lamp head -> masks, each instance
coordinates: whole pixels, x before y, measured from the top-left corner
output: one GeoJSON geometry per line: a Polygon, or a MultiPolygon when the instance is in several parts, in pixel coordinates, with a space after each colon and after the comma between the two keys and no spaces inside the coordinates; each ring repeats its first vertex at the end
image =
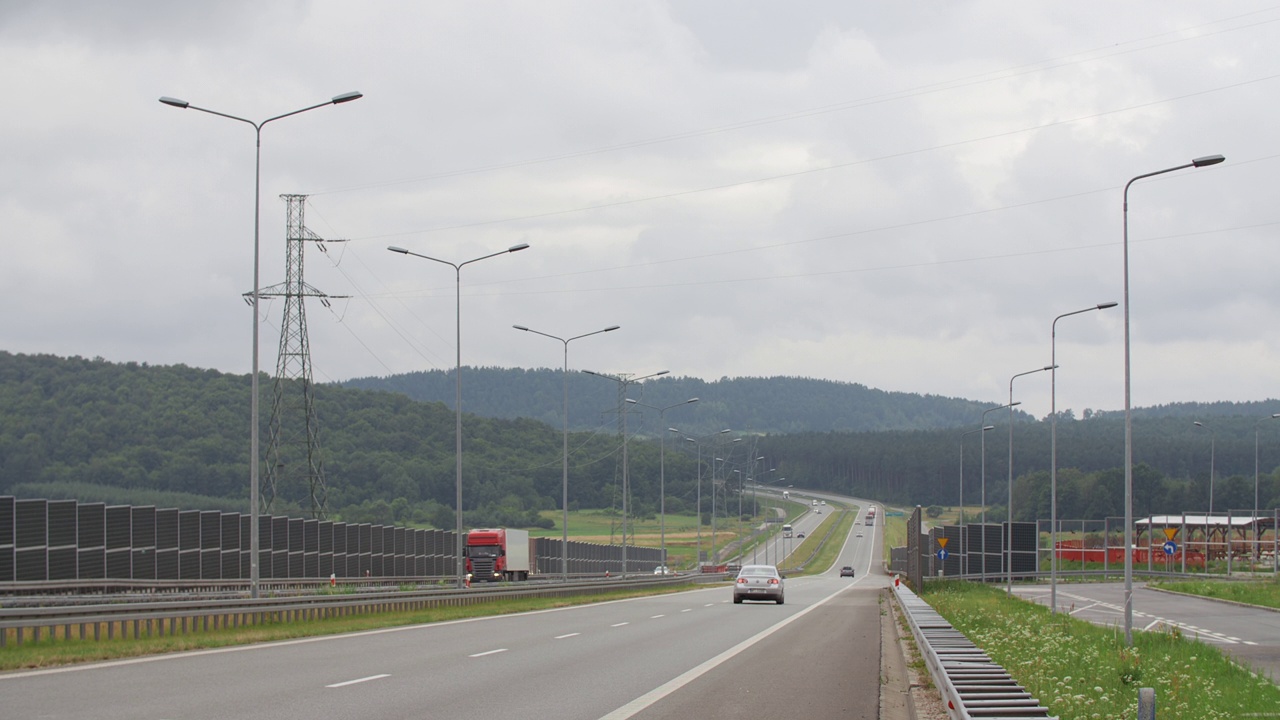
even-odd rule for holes
{"type": "Polygon", "coordinates": [[[161,96],[158,100],[164,104],[184,109],[188,108],[189,104],[187,101],[165,96],[161,96]]]}
{"type": "Polygon", "coordinates": [[[387,250],[394,252],[402,254],[407,254],[410,252],[405,248],[397,246],[388,246],[387,250]]]}
{"type": "Polygon", "coordinates": [[[1198,421],[1194,421],[1193,424],[1196,426],[1201,427],[1205,427],[1202,422],[1198,421]]]}
{"type": "Polygon", "coordinates": [[[689,400],[685,401],[685,404],[688,404],[700,402],[698,397],[693,397],[695,398],[690,398],[689,400]]]}
{"type": "Polygon", "coordinates": [[[511,326],[515,329],[523,331],[529,331],[529,328],[524,326],[518,325],[511,326]]]}
{"type": "Polygon", "coordinates": [[[602,332],[607,332],[614,331],[620,329],[620,326],[616,325],[605,328],[602,332]]]}
{"type": "Polygon", "coordinates": [[[1192,162],[1193,166],[1197,168],[1204,167],[1221,163],[1225,161],[1225,156],[1218,154],[1193,159],[1192,162]]]}
{"type": "Polygon", "coordinates": [[[1109,301],[1099,304],[1096,306],[1099,310],[1112,308],[1117,306],[1119,302],[1113,301],[1109,301]]]}
{"type": "Polygon", "coordinates": [[[340,104],[359,99],[363,96],[361,92],[353,91],[334,96],[331,101],[333,105],[340,104]]]}
{"type": "Polygon", "coordinates": [[[511,253],[519,251],[524,250],[530,247],[528,243],[520,243],[522,244],[515,245],[508,248],[507,252],[511,253]]]}

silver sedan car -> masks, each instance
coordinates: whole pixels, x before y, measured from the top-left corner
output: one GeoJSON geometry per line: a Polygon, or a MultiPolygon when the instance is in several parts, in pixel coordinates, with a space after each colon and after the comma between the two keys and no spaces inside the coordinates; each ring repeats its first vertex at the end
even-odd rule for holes
{"type": "Polygon", "coordinates": [[[734,603],[741,603],[745,600],[771,600],[780,605],[784,603],[784,576],[780,574],[776,566],[768,565],[744,565],[739,572],[734,583],[733,599],[734,603]]]}

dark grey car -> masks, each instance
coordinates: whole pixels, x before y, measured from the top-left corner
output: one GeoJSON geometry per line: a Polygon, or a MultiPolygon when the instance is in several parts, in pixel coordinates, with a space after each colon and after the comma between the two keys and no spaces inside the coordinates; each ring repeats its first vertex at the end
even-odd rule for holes
{"type": "Polygon", "coordinates": [[[780,605],[784,603],[784,577],[778,571],[775,565],[747,565],[742,567],[737,576],[734,585],[733,599],[735,603],[741,603],[745,600],[771,600],[780,605]]]}

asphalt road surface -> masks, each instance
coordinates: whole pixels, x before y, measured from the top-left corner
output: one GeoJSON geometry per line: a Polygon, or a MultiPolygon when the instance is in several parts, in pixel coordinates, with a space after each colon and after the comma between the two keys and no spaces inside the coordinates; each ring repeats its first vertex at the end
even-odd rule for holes
{"type": "Polygon", "coordinates": [[[878,711],[881,614],[875,597],[887,578],[868,574],[876,539],[870,534],[862,540],[850,536],[834,569],[824,576],[788,579],[785,605],[757,603],[732,604],[730,586],[547,611],[388,629],[369,632],[0,675],[0,718],[198,720],[218,718],[372,718],[611,718],[738,717],[755,712],[829,717],[876,718],[878,711]],[[841,564],[856,565],[856,579],[838,578],[841,564]]]}

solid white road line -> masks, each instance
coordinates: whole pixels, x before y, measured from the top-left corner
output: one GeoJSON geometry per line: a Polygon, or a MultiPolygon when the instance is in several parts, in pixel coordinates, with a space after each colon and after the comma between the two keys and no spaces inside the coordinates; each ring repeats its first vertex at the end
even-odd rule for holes
{"type": "Polygon", "coordinates": [[[625,720],[633,716],[727,661],[829,601],[853,585],[841,588],[834,593],[765,630],[693,668],[670,681],[603,716],[600,720],[625,720]]]}

